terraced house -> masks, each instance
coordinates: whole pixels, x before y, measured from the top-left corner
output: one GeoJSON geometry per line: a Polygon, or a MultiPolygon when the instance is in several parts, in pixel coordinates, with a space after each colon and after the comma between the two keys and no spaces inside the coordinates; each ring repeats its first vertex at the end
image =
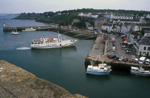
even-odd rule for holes
{"type": "Polygon", "coordinates": [[[142,38],[139,42],[135,42],[135,44],[134,45],[137,52],[137,55],[148,56],[150,56],[150,36],[146,36],[142,38]]]}

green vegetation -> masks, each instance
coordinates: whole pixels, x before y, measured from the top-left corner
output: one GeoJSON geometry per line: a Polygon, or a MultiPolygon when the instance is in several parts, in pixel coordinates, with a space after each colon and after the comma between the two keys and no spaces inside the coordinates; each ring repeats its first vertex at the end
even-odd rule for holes
{"type": "Polygon", "coordinates": [[[141,16],[145,14],[150,14],[150,11],[145,11],[129,10],[115,10],[105,9],[101,9],[83,8],[83,9],[67,10],[55,12],[51,12],[37,13],[22,13],[17,17],[15,18],[18,19],[32,19],[40,22],[51,23],[55,23],[61,25],[72,25],[76,27],[81,29],[86,27],[85,24],[85,22],[91,22],[89,23],[93,25],[94,23],[94,19],[90,18],[80,17],[79,18],[78,13],[82,12],[85,13],[89,13],[89,12],[93,14],[99,14],[100,17],[102,17],[104,13],[108,12],[106,13],[112,12],[112,13],[129,14],[137,15],[141,16]],[[73,23],[73,19],[78,19],[81,21],[78,23],[73,23]]]}
{"type": "Polygon", "coordinates": [[[94,39],[97,37],[95,34],[90,33],[90,34],[86,32],[82,33],[84,32],[79,32],[71,31],[67,29],[53,28],[51,28],[50,31],[58,32],[59,30],[59,33],[67,35],[75,38],[87,40],[94,39]]]}

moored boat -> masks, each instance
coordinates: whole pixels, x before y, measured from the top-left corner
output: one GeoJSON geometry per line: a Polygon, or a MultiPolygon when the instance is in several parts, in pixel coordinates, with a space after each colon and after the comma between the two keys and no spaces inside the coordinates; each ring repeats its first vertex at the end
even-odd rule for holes
{"type": "Polygon", "coordinates": [[[16,35],[20,35],[19,31],[18,33],[16,28],[15,27],[15,31],[12,31],[11,34],[16,35]]]}
{"type": "Polygon", "coordinates": [[[21,31],[25,31],[28,32],[32,31],[36,31],[36,29],[30,28],[25,28],[27,29],[21,31]]]}
{"type": "Polygon", "coordinates": [[[130,74],[141,76],[150,76],[150,70],[146,70],[143,68],[142,67],[142,66],[138,67],[131,67],[130,72],[130,74]]]}
{"type": "Polygon", "coordinates": [[[109,75],[111,71],[111,66],[109,66],[105,63],[101,63],[103,64],[98,64],[98,66],[93,66],[93,64],[89,65],[88,65],[86,73],[88,74],[97,75],[109,75]]]}
{"type": "Polygon", "coordinates": [[[47,38],[44,36],[41,38],[37,40],[32,40],[31,47],[33,49],[46,49],[55,48],[59,48],[66,47],[75,46],[75,45],[77,41],[76,39],[70,39],[64,38],[60,38],[60,34],[58,34],[58,37],[52,38],[47,38]]]}
{"type": "Polygon", "coordinates": [[[12,31],[11,34],[16,35],[20,35],[20,33],[18,32],[12,31]]]}

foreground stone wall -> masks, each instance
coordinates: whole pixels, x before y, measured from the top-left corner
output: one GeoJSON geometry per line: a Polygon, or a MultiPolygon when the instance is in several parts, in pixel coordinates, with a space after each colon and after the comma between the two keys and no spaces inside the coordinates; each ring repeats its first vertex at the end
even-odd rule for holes
{"type": "Polygon", "coordinates": [[[18,67],[3,60],[0,60],[0,98],[87,98],[83,96],[78,94],[72,94],[68,91],[48,81],[41,79],[38,78],[34,75],[18,67]]]}

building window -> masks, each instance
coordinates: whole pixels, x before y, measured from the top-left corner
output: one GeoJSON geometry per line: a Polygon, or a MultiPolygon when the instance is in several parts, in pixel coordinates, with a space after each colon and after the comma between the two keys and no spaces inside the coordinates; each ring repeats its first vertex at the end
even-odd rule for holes
{"type": "Polygon", "coordinates": [[[148,47],[148,51],[150,51],[150,47],[148,47]]]}
{"type": "Polygon", "coordinates": [[[147,52],[147,56],[149,56],[149,52],[147,52]]]}
{"type": "Polygon", "coordinates": [[[146,47],[144,47],[144,50],[146,50],[146,47]]]}

